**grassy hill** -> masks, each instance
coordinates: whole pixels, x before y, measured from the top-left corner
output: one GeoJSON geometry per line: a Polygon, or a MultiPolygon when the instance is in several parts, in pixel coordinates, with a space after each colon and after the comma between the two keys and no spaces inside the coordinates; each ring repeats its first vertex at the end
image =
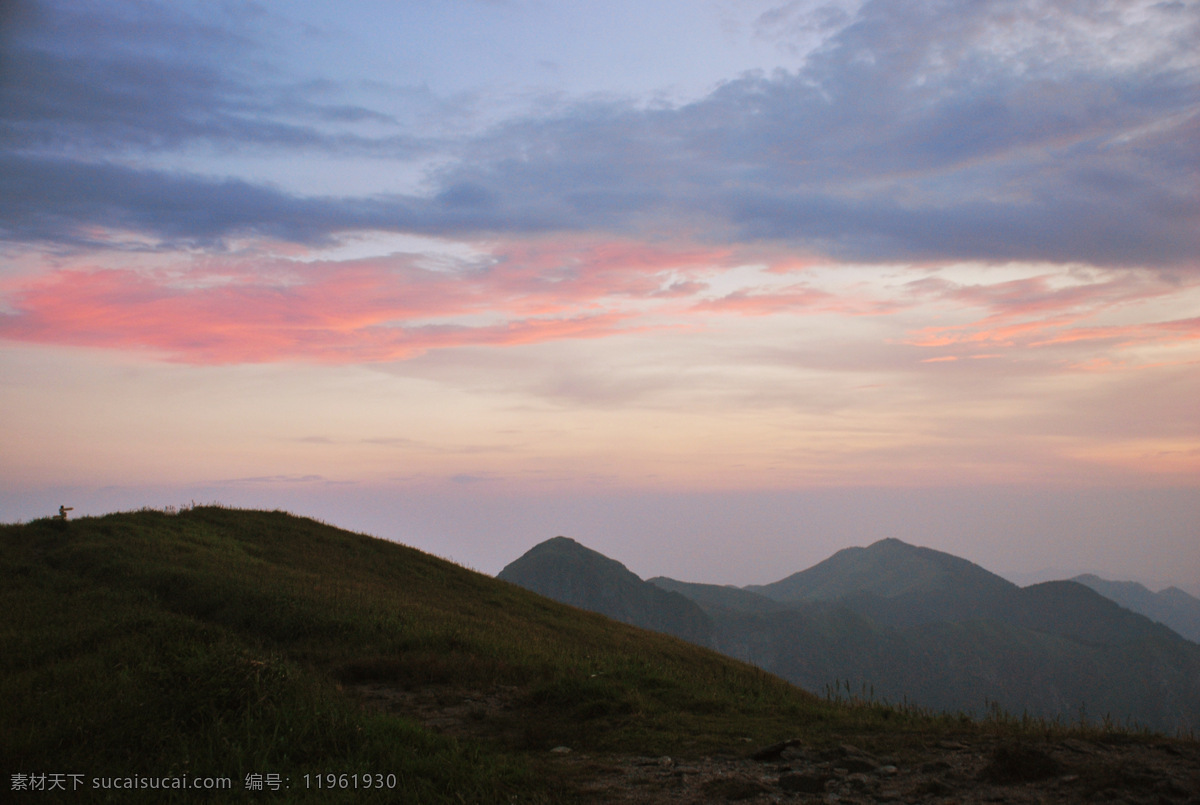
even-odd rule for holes
{"type": "MultiPolygon", "coordinates": [[[[233,781],[229,799],[262,797],[242,790],[248,774],[279,774],[289,800],[434,802],[559,801],[564,795],[531,762],[561,743],[581,750],[686,755],[749,748],[788,738],[830,741],[850,730],[926,728],[924,720],[871,707],[838,707],[817,699],[771,675],[668,636],[653,634],[566,606],[415,550],[281,513],[202,507],[174,513],[145,511],[63,522],[50,519],[0,527],[0,702],[0,766],[6,775],[49,772],[87,775],[226,776],[233,781]],[[492,723],[482,716],[476,740],[457,739],[425,729],[414,718],[364,707],[360,691],[368,683],[404,690],[487,691],[503,685],[513,703],[492,723]],[[314,774],[394,774],[398,789],[343,791],[316,790],[314,774]]],[[[162,792],[110,792],[115,801],[162,801],[162,792]]],[[[72,801],[105,798],[95,791],[72,796],[72,801]]]]}
{"type": "Polygon", "coordinates": [[[585,788],[599,775],[607,786],[638,777],[638,791],[690,790],[691,801],[768,800],[779,792],[855,787],[848,766],[879,768],[868,783],[882,790],[897,779],[914,791],[1026,784],[991,780],[1018,742],[1038,742],[1042,759],[1075,764],[1063,740],[1093,740],[1074,781],[1053,784],[1087,798],[1102,786],[1122,788],[1167,779],[1185,796],[1200,789],[1190,770],[1200,753],[1192,744],[1126,734],[1115,744],[1095,730],[999,717],[983,723],[866,703],[818,699],[770,674],[696,646],[561,604],[410,548],[281,513],[202,507],[174,513],[147,511],[0,527],[0,791],[39,802],[611,802],[610,791],[585,788]],[[57,773],[75,791],[16,794],[18,782],[57,773]],[[227,791],[147,789],[148,781],[203,781],[227,779],[227,791]],[[1104,779],[1089,772],[1118,762],[1143,771],[1104,779]],[[457,727],[431,728],[430,712],[461,712],[457,727]],[[104,788],[107,777],[138,788],[104,788]],[[255,774],[268,790],[246,789],[255,774]],[[565,744],[575,752],[568,756],[550,751],[565,744]]]}

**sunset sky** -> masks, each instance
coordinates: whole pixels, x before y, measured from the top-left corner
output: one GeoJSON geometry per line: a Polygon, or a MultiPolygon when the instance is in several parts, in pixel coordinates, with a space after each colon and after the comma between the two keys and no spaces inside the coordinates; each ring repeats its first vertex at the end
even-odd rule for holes
{"type": "Polygon", "coordinates": [[[1025,582],[1086,572],[1200,593],[1200,1],[807,2],[803,0],[444,0],[315,2],[18,2],[0,6],[0,522],[46,517],[64,503],[77,515],[208,502],[291,511],[416,546],[491,574],[541,540],[563,533],[626,563],[638,575],[739,584],[768,583],[845,548],[892,536],[954,553],[1025,582]]]}

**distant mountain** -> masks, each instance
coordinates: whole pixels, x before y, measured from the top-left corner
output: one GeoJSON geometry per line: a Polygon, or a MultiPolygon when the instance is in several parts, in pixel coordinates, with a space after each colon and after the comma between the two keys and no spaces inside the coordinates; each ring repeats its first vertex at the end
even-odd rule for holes
{"type": "Polygon", "coordinates": [[[1156,594],[1139,583],[1110,581],[1086,573],[1073,579],[1126,608],[1167,626],[1192,642],[1200,643],[1200,600],[1175,587],[1170,587],[1156,594]]]}
{"type": "Polygon", "coordinates": [[[986,588],[1010,589],[1016,586],[968,561],[944,552],[910,545],[898,539],[890,538],[875,542],[867,547],[853,547],[844,549],[809,569],[798,572],[771,584],[745,588],[777,600],[833,600],[853,594],[870,593],[885,597],[893,597],[914,592],[931,592],[963,584],[978,584],[986,588]]]}
{"type": "Polygon", "coordinates": [[[763,613],[783,611],[789,609],[788,605],[752,591],[733,586],[692,583],[679,581],[665,577],[650,578],[648,582],[663,589],[679,593],[702,606],[740,612],[763,613]]]}
{"type": "Polygon", "coordinates": [[[964,559],[931,549],[913,546],[896,539],[884,539],[865,548],[857,547],[841,550],[823,562],[771,584],[746,589],[782,602],[813,601],[835,601],[879,622],[898,627],[934,622],[966,620],[993,616],[1018,588],[1010,582],[964,559]]]}
{"type": "Polygon", "coordinates": [[[559,536],[541,543],[507,566],[498,574],[499,578],[560,602],[605,615],[613,619],[643,628],[676,636],[687,641],[706,646],[711,642],[712,620],[697,604],[679,593],[667,591],[642,580],[623,565],[566,537],[559,536]]]}
{"type": "Polygon", "coordinates": [[[746,588],[690,583],[659,577],[645,583],[617,562],[562,537],[539,545],[500,574],[548,597],[691,640],[762,667],[818,694],[839,683],[888,701],[903,701],[938,710],[981,713],[993,702],[1012,713],[1076,719],[1083,713],[1169,730],[1200,728],[1200,647],[1076,582],[1053,582],[1021,588],[959,557],[893,540],[841,551],[824,562],[773,584],[746,588]],[[704,622],[679,606],[680,597],[701,611],[704,622]],[[665,598],[647,593],[653,587],[665,598]]]}

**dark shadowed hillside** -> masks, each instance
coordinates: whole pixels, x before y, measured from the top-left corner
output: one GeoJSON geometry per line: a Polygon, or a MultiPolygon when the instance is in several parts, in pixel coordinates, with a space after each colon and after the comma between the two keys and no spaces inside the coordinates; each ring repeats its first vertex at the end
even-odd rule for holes
{"type": "Polygon", "coordinates": [[[500,571],[498,578],[566,604],[602,614],[622,622],[673,635],[700,645],[709,645],[712,629],[711,620],[697,604],[680,594],[662,589],[642,580],[623,565],[566,537],[557,537],[539,544],[500,571]]]}
{"type": "MultiPolygon", "coordinates": [[[[1200,647],[1074,582],[1055,582],[1022,589],[962,558],[885,539],[866,548],[845,549],[816,566],[769,585],[742,589],[656,578],[652,584],[691,599],[709,618],[703,645],[757,665],[819,694],[839,683],[893,702],[904,701],[938,710],[980,712],[997,705],[1010,712],[1069,719],[1106,718],[1172,731],[1200,726],[1200,647]]],[[[617,601],[626,620],[634,610],[644,624],[669,622],[677,608],[654,614],[659,598],[644,595],[644,583],[622,566],[568,540],[552,540],[519,559],[525,585],[551,597],[603,612],[595,602],[612,608],[617,601]],[[544,551],[548,557],[540,563],[525,563],[526,557],[544,551]],[[607,580],[614,585],[606,597],[600,589],[607,580]]]]}
{"type": "Polygon", "coordinates": [[[1087,573],[1071,580],[1085,585],[1122,606],[1167,626],[1192,642],[1200,643],[1200,600],[1175,587],[1171,587],[1156,593],[1136,582],[1108,581],[1087,573]]]}

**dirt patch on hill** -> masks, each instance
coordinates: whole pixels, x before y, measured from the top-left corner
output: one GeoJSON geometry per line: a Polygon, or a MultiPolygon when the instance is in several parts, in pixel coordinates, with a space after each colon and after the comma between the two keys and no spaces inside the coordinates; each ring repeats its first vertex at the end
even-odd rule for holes
{"type": "MultiPolygon", "coordinates": [[[[817,746],[797,739],[726,755],[695,758],[653,757],[580,751],[564,746],[527,751],[538,769],[558,780],[574,801],[601,803],[841,803],[845,805],[891,803],[1124,803],[1128,805],[1200,804],[1200,743],[1174,740],[1032,739],[1017,740],[976,733],[926,739],[916,736],[845,736],[847,742],[817,746]]],[[[362,684],[353,688],[367,706],[402,714],[446,734],[520,744],[519,688],[499,686],[485,691],[441,688],[405,690],[381,684],[362,684]]]]}

